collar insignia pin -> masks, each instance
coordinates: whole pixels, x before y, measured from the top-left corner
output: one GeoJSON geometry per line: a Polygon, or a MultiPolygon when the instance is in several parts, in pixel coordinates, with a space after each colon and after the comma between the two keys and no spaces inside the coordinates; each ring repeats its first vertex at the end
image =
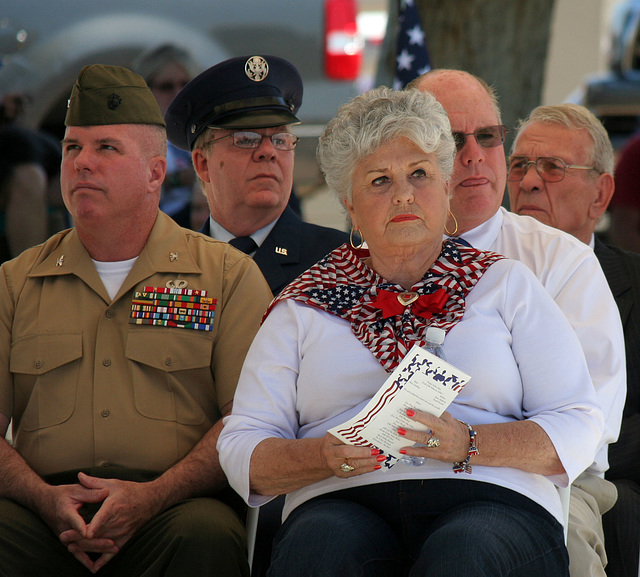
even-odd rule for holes
{"type": "Polygon", "coordinates": [[[62,267],[64,262],[64,255],[62,255],[57,259],[56,263],[56,267],[62,267]]]}
{"type": "Polygon", "coordinates": [[[170,252],[169,257],[171,262],[178,260],[178,253],[176,252],[170,252]]]}
{"type": "Polygon", "coordinates": [[[281,255],[288,256],[288,250],[285,248],[280,247],[276,247],[275,250],[276,253],[281,255]]]}

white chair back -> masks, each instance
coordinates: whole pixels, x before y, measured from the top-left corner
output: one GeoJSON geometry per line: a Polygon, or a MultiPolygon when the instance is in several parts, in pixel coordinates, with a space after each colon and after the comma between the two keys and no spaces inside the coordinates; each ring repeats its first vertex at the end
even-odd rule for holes
{"type": "Polygon", "coordinates": [[[560,498],[562,505],[563,512],[563,516],[564,534],[565,544],[567,543],[569,516],[570,490],[572,488],[570,486],[566,487],[557,487],[560,498]]]}

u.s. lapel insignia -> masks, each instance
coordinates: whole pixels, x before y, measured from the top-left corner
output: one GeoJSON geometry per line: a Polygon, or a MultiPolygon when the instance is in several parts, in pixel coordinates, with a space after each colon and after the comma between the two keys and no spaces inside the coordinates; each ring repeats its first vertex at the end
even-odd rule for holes
{"type": "Polygon", "coordinates": [[[288,250],[285,248],[279,247],[275,247],[275,251],[276,253],[284,256],[288,256],[288,250]]]}
{"type": "Polygon", "coordinates": [[[174,261],[178,260],[178,253],[176,252],[170,252],[169,256],[170,260],[170,262],[174,262],[174,261]]]}
{"type": "Polygon", "coordinates": [[[66,256],[62,255],[56,260],[56,267],[62,267],[64,263],[64,259],[65,257],[66,256]]]}

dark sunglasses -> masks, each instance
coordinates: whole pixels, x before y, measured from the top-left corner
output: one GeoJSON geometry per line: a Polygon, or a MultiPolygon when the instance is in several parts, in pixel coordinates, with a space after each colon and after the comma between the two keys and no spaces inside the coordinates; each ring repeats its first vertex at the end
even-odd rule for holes
{"type": "Polygon", "coordinates": [[[185,87],[188,82],[186,81],[180,81],[176,82],[168,81],[157,83],[151,83],[150,86],[151,88],[161,92],[172,92],[181,90],[185,87]]]}
{"type": "Polygon", "coordinates": [[[464,146],[466,142],[466,137],[473,136],[478,144],[479,145],[484,148],[491,148],[501,146],[504,142],[505,136],[509,129],[502,125],[495,125],[481,128],[471,133],[453,132],[453,136],[457,151],[459,152],[464,146]]]}

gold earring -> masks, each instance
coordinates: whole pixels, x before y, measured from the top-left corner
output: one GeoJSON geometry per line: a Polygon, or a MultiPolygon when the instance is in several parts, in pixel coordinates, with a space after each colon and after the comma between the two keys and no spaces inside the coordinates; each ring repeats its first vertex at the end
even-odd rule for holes
{"type": "Polygon", "coordinates": [[[350,245],[356,250],[361,248],[364,244],[364,238],[362,234],[359,230],[352,228],[351,227],[350,236],[350,245]],[[353,241],[353,237],[354,231],[357,232],[360,238],[360,244],[356,247],[353,241]]]}
{"type": "Polygon", "coordinates": [[[456,235],[458,231],[458,223],[456,218],[454,214],[449,210],[449,214],[453,220],[455,225],[455,229],[451,232],[447,230],[446,223],[445,224],[444,230],[447,235],[452,237],[456,235]]]}

